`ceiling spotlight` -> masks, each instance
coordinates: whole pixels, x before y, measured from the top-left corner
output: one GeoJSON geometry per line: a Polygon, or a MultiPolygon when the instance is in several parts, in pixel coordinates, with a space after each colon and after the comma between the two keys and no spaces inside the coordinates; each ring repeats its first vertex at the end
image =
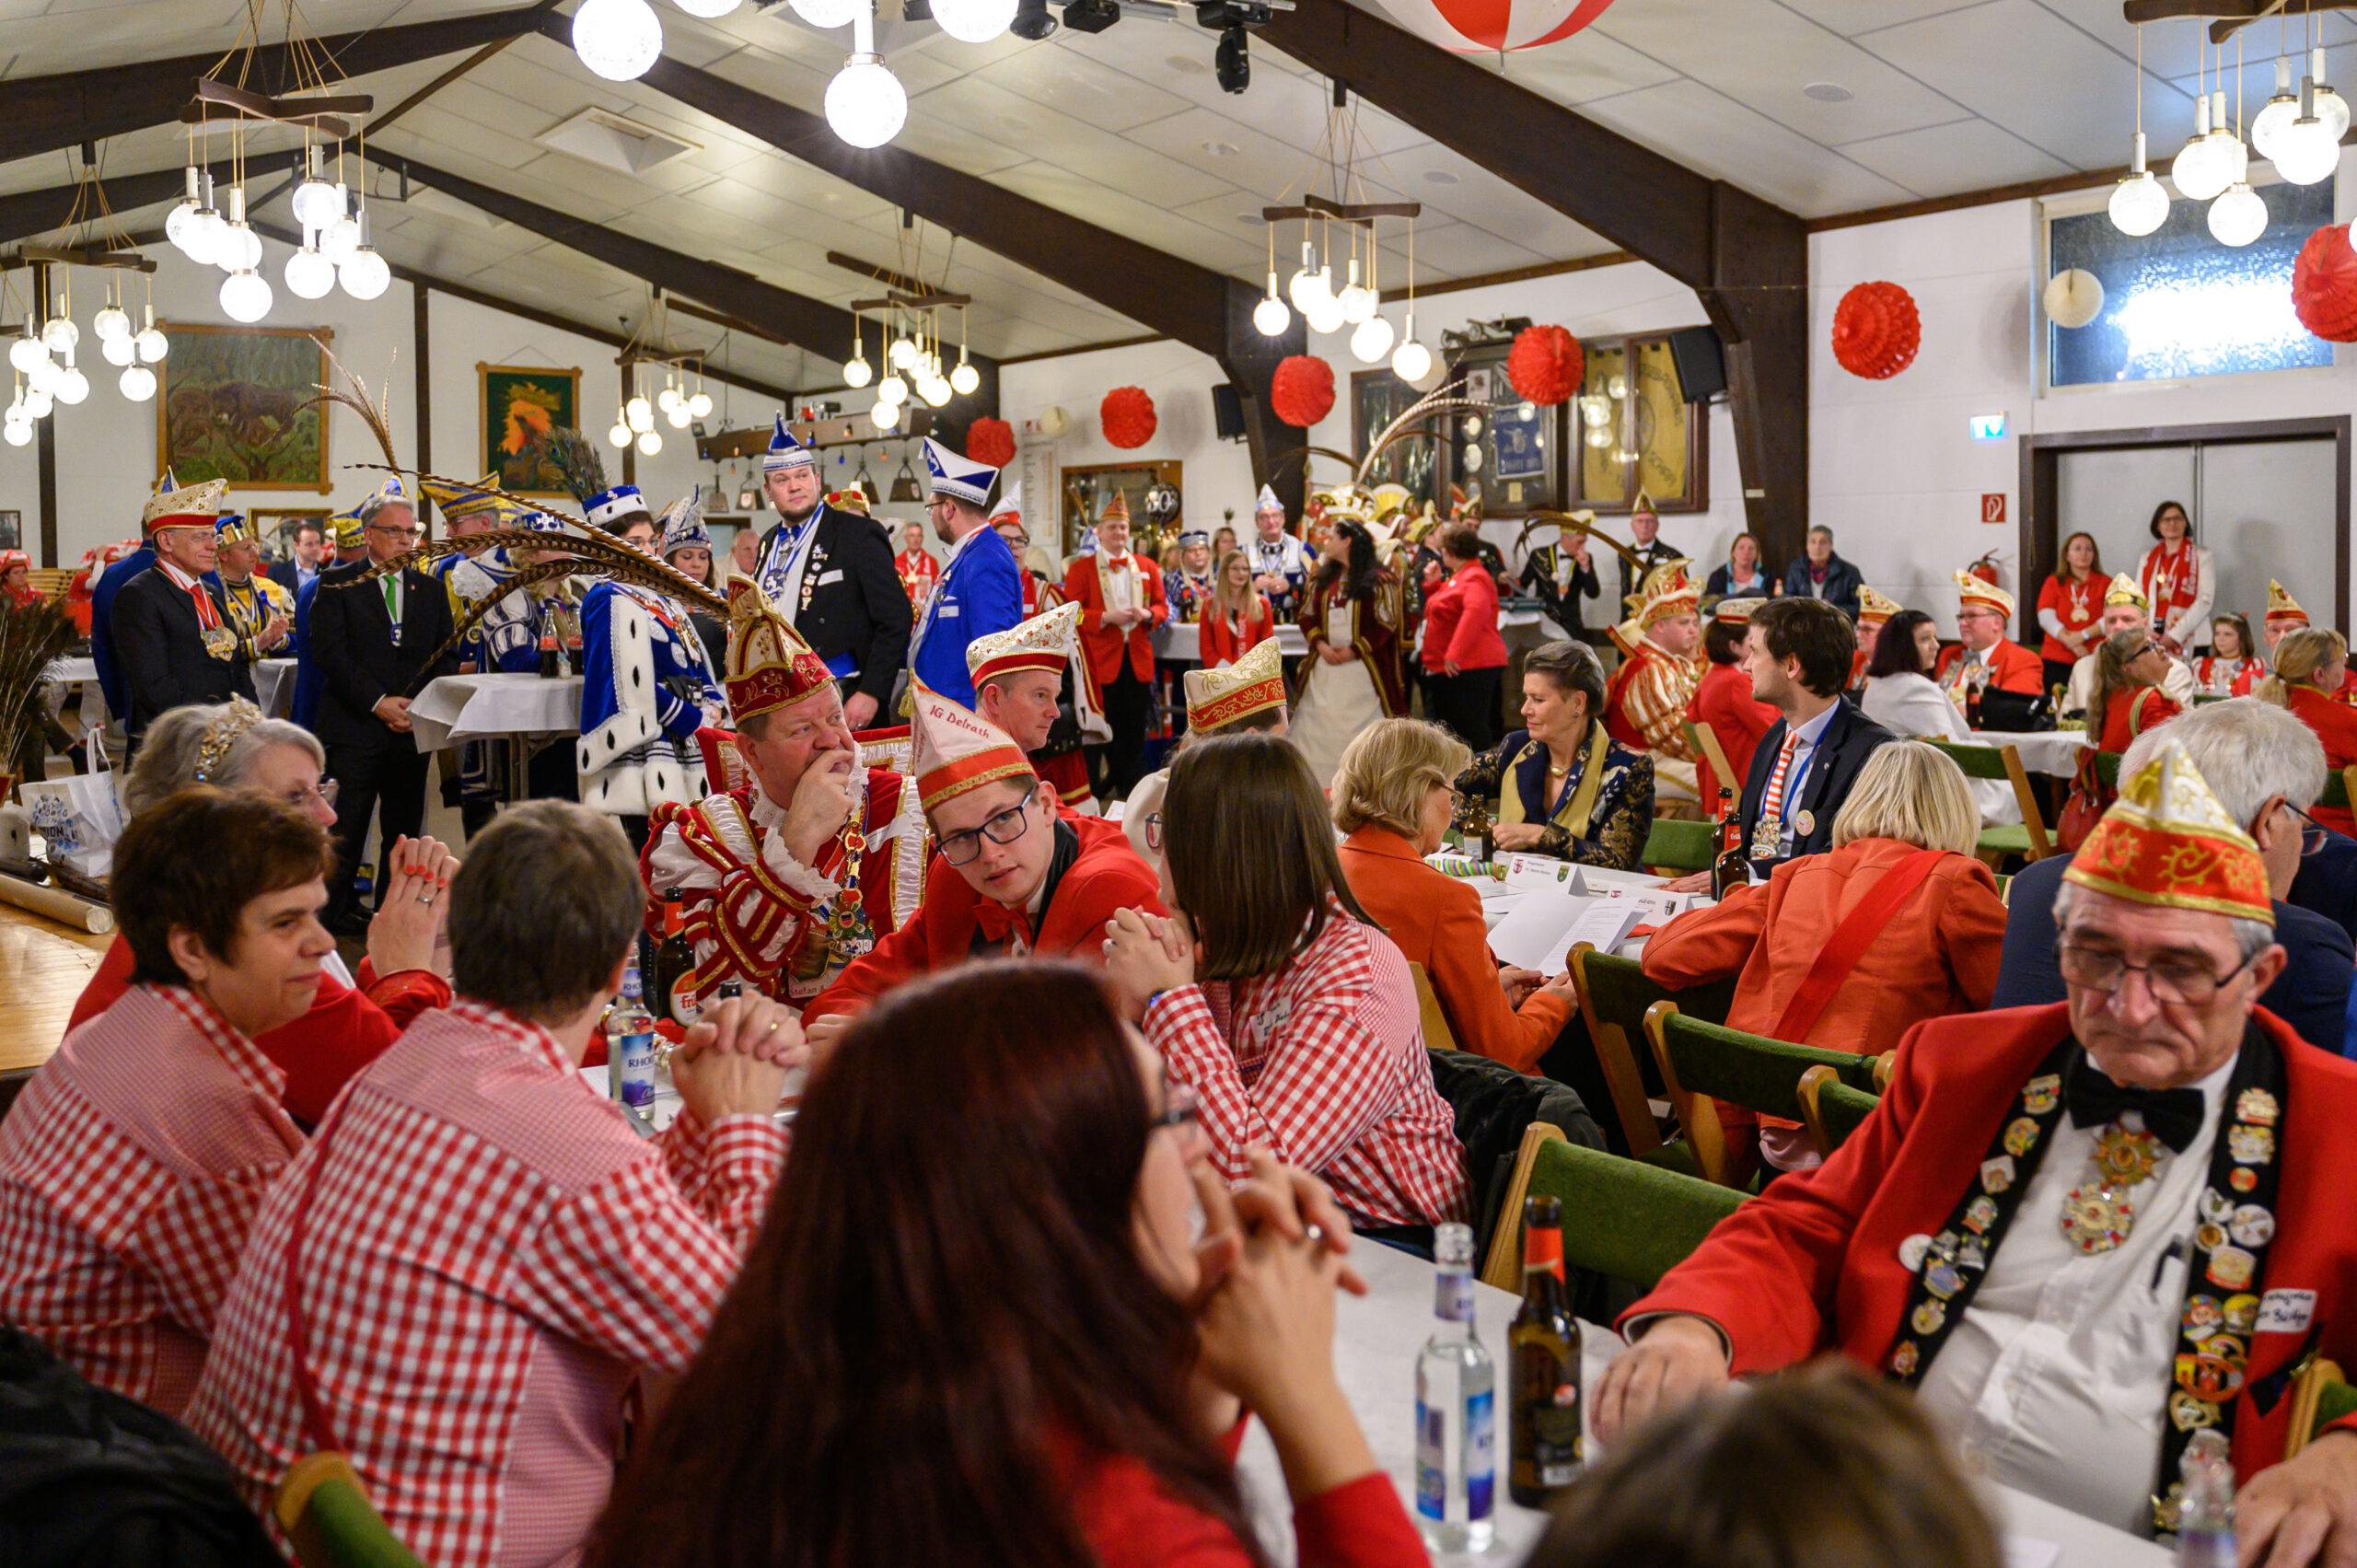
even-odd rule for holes
{"type": "MultiPolygon", "coordinates": [[[[1232,25],[1223,30],[1214,52],[1214,76],[1224,92],[1240,95],[1248,89],[1250,80],[1250,69],[1247,48],[1247,35],[1244,27],[1232,25]]],[[[1070,20],[1072,7],[1068,5],[1065,17],[1070,20]]]]}

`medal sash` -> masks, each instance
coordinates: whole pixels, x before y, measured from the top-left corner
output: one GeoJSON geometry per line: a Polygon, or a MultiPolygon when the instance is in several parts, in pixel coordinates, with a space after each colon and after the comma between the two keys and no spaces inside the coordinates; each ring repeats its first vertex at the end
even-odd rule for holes
{"type": "Polygon", "coordinates": [[[1944,852],[1925,849],[1904,857],[1886,872],[1843,920],[1820,952],[1770,1034],[1771,1039],[1804,1043],[1809,1030],[1877,937],[1897,908],[1922,885],[1937,865],[1944,852]]]}
{"type": "MultiPolygon", "coordinates": [[[[2213,1427],[2231,1439],[2237,1397],[2247,1382],[2249,1347],[2263,1292],[2264,1263],[2274,1231],[2286,1075],[2281,1052],[2254,1021],[2228,1081],[2199,1214],[2155,1476],[2163,1488],[2152,1496],[2155,1534],[2173,1536],[2182,1491],[2178,1465],[2194,1432],[2213,1427]]],[[[1910,1260],[1914,1275],[1898,1336],[1884,1365],[1889,1378],[1914,1388],[1968,1307],[2013,1221],[2063,1115],[2062,1085],[2081,1053],[2076,1040],[2065,1038],[2041,1063],[1997,1132],[1974,1180],[1921,1259],[1910,1260]]]]}

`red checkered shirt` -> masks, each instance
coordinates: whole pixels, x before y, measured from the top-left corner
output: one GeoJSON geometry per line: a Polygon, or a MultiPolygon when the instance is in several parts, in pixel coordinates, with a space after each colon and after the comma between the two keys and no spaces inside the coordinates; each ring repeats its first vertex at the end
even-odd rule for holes
{"type": "Polygon", "coordinates": [[[310,1188],[299,1271],[307,1357],[332,1444],[348,1454],[393,1533],[435,1568],[560,1562],[574,1558],[609,1493],[623,1396],[639,1370],[680,1371],[694,1353],[760,1221],[784,1156],[785,1136],[767,1116],[727,1116],[707,1128],[689,1115],[649,1144],[586,1082],[547,1030],[464,1000],[422,1018],[353,1083],[263,1210],[226,1302],[188,1423],[231,1461],[246,1496],[267,1516],[270,1492],[290,1463],[311,1449],[294,1376],[286,1295],[289,1230],[310,1188]]]}
{"type": "Polygon", "coordinates": [[[1467,1218],[1469,1191],[1451,1109],[1436,1090],[1422,1039],[1419,1005],[1405,958],[1378,931],[1349,917],[1335,904],[1317,942],[1272,974],[1241,981],[1208,981],[1164,992],[1147,1008],[1144,1033],[1163,1055],[1171,1076],[1196,1088],[1217,1167],[1232,1180],[1249,1175],[1245,1145],[1264,1141],[1278,1157],[1320,1175],[1350,1213],[1377,1225],[1415,1225],[1467,1218]]]}
{"type": "Polygon", "coordinates": [[[93,1382],[177,1416],[193,1391],[217,1314],[257,1212],[273,1182],[303,1147],[303,1136],[279,1105],[285,1077],[250,1041],[189,990],[137,986],[70,1033],[0,1126],[0,1319],[32,1333],[93,1382]]]}

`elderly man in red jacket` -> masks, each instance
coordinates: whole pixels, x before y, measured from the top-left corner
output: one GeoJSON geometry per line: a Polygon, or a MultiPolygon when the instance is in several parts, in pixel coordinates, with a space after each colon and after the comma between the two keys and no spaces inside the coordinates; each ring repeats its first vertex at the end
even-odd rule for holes
{"type": "Polygon", "coordinates": [[[2357,1231],[2347,1201],[2357,1156],[2357,1066],[2306,1045],[2257,1003],[2283,968],[2261,856],[2177,747],[2168,747],[2134,777],[2074,859],[2057,909],[2065,1003],[1925,1022],[1902,1040],[1892,1086],[1867,1122],[1817,1171],[1782,1179],[1728,1219],[1623,1320],[1633,1344],[1599,1384],[1594,1419],[1603,1438],[1738,1376],[1768,1372],[1836,1348],[1913,1388],[1993,1479],[2120,1527],[2165,1536],[2177,1523],[2183,1453],[2195,1432],[2216,1430],[2232,1443],[2243,1561],[2278,1567],[2347,1562],[2357,1550],[2357,1417],[2340,1422],[2288,1461],[2293,1381],[2312,1355],[2357,1359],[2357,1231]]]}

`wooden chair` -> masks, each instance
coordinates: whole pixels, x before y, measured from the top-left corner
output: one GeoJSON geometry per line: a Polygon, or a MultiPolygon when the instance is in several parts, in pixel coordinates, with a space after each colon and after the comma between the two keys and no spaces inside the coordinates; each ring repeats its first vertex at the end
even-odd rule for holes
{"type": "Polygon", "coordinates": [[[423,1568],[421,1562],[401,1544],[381,1519],[345,1455],[335,1452],[313,1453],[294,1463],[277,1486],[273,1506],[276,1518],[293,1544],[301,1568],[423,1568]]]}
{"type": "Polygon", "coordinates": [[[2024,819],[2020,825],[1984,825],[1976,848],[1985,856],[2020,855],[2028,862],[2042,859],[2054,851],[2037,797],[2015,746],[2009,744],[1994,747],[1933,739],[1926,741],[1956,761],[1968,779],[2009,782],[2024,819]]]}
{"type": "Polygon", "coordinates": [[[1655,817],[1639,861],[1644,865],[1678,872],[1707,871],[1719,853],[1714,822],[1677,819],[1655,817]]]}
{"type": "Polygon", "coordinates": [[[1596,1151],[1562,1140],[1542,1140],[1536,1148],[1527,1192],[1557,1197],[1562,1203],[1564,1260],[1568,1266],[1600,1273],[1648,1290],[1695,1249],[1743,1200],[1736,1192],[1687,1175],[1596,1151]]]}
{"type": "MultiPolygon", "coordinates": [[[[1728,756],[1710,725],[1705,721],[1685,721],[1684,728],[1691,745],[1709,763],[1721,785],[1740,796],[1746,781],[1733,771],[1728,756]]],[[[1707,800],[1702,802],[1705,817],[1715,820],[1720,812],[1719,802],[1707,800]]]]}
{"type": "Polygon", "coordinates": [[[1664,1145],[1648,1100],[1646,1074],[1632,1043],[1643,1035],[1644,1013],[1653,1003],[1673,996],[1689,1016],[1711,1020],[1724,1019],[1733,1000],[1734,979],[1675,993],[1646,978],[1636,961],[1597,952],[1590,944],[1579,943],[1571,949],[1570,964],[1585,1028],[1611,1095],[1613,1117],[1622,1130],[1630,1156],[1666,1163],[1673,1168],[1691,1168],[1691,1157],[1683,1145],[1664,1145]]]}
{"type": "Polygon", "coordinates": [[[1430,1049],[1458,1050],[1448,1017],[1431,983],[1428,971],[1422,963],[1411,960],[1409,964],[1418,998],[1424,1044],[1430,1049]]]}
{"type": "Polygon", "coordinates": [[[1818,1151],[1829,1156],[1871,1114],[1880,1098],[1842,1083],[1832,1067],[1818,1063],[1806,1069],[1799,1082],[1799,1096],[1804,1114],[1802,1120],[1818,1151]]]}
{"type": "Polygon", "coordinates": [[[1713,1102],[1723,1100],[1791,1121],[1806,1122],[1799,1085],[1808,1069],[1822,1065],[1840,1080],[1863,1088],[1872,1084],[1877,1059],[1824,1051],[1756,1036],[1724,1026],[1681,1016],[1677,1003],[1666,1000],[1651,1004],[1643,1016],[1643,1028],[1701,1174],[1727,1187],[1738,1185],[1728,1155],[1724,1132],[1713,1102]]]}
{"type": "Polygon", "coordinates": [[[74,570],[65,568],[35,568],[28,569],[28,586],[46,599],[63,600],[69,590],[74,570]]]}
{"type": "Polygon", "coordinates": [[[2328,1424],[2357,1411],[2357,1389],[2348,1383],[2339,1364],[2319,1355],[2295,1375],[2290,1390],[2291,1409],[2287,1423],[2283,1458],[2293,1458],[2328,1424]]]}
{"type": "Polygon", "coordinates": [[[1896,1050],[1882,1052],[1875,1060],[1872,1074],[1872,1088],[1876,1095],[1886,1092],[1895,1071],[1896,1050]]]}
{"type": "Polygon", "coordinates": [[[1568,1141],[1561,1128],[1544,1121],[1534,1121],[1526,1127],[1492,1241],[1480,1272],[1482,1282],[1518,1294],[1522,1289],[1521,1215],[1540,1145],[1550,1141],[1560,1143],[1568,1141]]]}

